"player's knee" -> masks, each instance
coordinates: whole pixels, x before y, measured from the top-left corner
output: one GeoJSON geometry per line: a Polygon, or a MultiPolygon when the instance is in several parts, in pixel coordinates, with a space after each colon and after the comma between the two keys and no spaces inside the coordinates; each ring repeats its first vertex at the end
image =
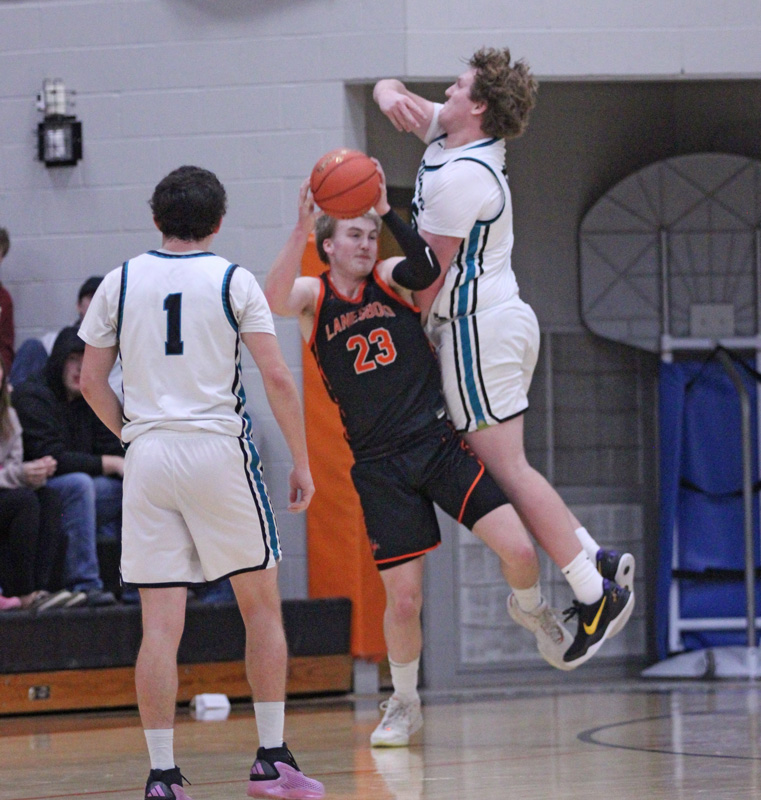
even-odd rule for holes
{"type": "Polygon", "coordinates": [[[422,594],[419,590],[411,588],[405,588],[389,598],[388,604],[391,612],[395,619],[402,621],[406,621],[414,619],[419,616],[422,606],[422,594]]]}
{"type": "Polygon", "coordinates": [[[516,456],[505,458],[493,472],[501,484],[504,490],[509,493],[515,486],[520,486],[525,482],[526,478],[533,470],[533,469],[523,454],[516,456]]]}
{"type": "Polygon", "coordinates": [[[523,570],[535,569],[538,570],[539,565],[535,547],[529,539],[521,537],[520,540],[512,544],[509,561],[514,566],[523,570]]]}

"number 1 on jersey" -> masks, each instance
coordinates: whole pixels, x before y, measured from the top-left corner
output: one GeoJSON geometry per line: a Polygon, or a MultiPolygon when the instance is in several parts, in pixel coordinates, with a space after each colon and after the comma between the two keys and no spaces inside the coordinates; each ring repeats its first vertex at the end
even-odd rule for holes
{"type": "Polygon", "coordinates": [[[165,355],[183,355],[184,345],[181,336],[181,315],[182,293],[168,294],[164,300],[163,307],[167,314],[167,336],[165,344],[165,355]]]}

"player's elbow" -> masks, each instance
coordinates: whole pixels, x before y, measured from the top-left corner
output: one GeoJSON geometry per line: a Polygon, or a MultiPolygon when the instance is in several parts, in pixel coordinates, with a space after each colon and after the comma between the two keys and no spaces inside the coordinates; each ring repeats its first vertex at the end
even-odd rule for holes
{"type": "Polygon", "coordinates": [[[404,287],[413,291],[421,291],[430,287],[438,280],[441,274],[440,264],[433,250],[426,245],[422,252],[411,258],[407,258],[397,264],[392,271],[392,276],[395,282],[404,287]]]}
{"type": "Polygon", "coordinates": [[[265,286],[264,291],[265,298],[272,313],[281,316],[290,316],[288,301],[288,296],[283,296],[282,292],[278,292],[275,288],[265,286]]]}
{"type": "Polygon", "coordinates": [[[83,397],[84,397],[89,403],[95,392],[95,387],[96,381],[90,370],[83,368],[80,374],[79,383],[79,387],[83,397]]]}
{"type": "Polygon", "coordinates": [[[273,397],[283,397],[297,391],[293,377],[285,362],[270,365],[266,370],[262,372],[262,378],[269,395],[273,397]]]}

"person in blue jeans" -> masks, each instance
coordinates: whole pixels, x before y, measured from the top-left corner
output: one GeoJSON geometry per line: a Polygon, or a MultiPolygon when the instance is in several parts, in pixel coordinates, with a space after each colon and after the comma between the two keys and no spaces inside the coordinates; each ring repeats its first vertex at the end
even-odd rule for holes
{"type": "MultiPolygon", "coordinates": [[[[17,350],[9,376],[9,383],[14,387],[18,387],[28,378],[39,373],[43,370],[56,339],[60,331],[49,331],[40,338],[30,338],[25,340],[17,350]]],[[[99,285],[102,280],[102,276],[91,276],[84,281],[78,291],[76,307],[77,313],[77,318],[73,325],[79,326],[99,285]]],[[[1,253],[2,238],[0,234],[0,251],[1,253]]]]}
{"type": "Polygon", "coordinates": [[[103,589],[96,549],[96,538],[119,538],[121,527],[122,484],[124,460],[120,442],[100,421],[82,397],[79,383],[84,344],[77,334],[77,326],[63,328],[59,334],[43,371],[27,380],[13,392],[13,403],[22,425],[24,451],[30,460],[50,454],[57,462],[56,473],[47,479],[47,486],[59,493],[62,504],[62,528],[68,540],[63,577],[64,586],[74,594],[69,605],[109,606],[115,602],[114,594],[103,589]]]}

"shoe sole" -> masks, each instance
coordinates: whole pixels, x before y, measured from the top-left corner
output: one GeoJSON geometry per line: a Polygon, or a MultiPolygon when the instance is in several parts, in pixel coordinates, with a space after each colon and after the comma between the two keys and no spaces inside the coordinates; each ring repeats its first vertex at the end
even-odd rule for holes
{"type": "Polygon", "coordinates": [[[87,595],[83,592],[76,592],[60,607],[65,608],[76,608],[86,604],[87,602],[87,595]]]}
{"type": "Polygon", "coordinates": [[[615,582],[619,585],[626,588],[632,593],[634,590],[634,576],[636,564],[634,556],[630,553],[625,553],[621,555],[615,576],[615,582]]]}
{"type": "Polygon", "coordinates": [[[588,648],[585,654],[571,662],[566,662],[570,669],[574,669],[583,664],[593,657],[603,644],[607,640],[621,631],[628,621],[635,605],[635,598],[633,592],[626,605],[619,615],[609,624],[600,640],[588,648]]]}
{"type": "MultiPolygon", "coordinates": [[[[554,668],[563,671],[570,671],[574,669],[576,665],[576,662],[569,663],[562,661],[562,655],[560,660],[557,660],[555,653],[546,653],[542,648],[541,644],[537,639],[537,649],[547,663],[554,668]]],[[[569,648],[573,641],[572,637],[569,646],[569,648]]]]}
{"type": "Polygon", "coordinates": [[[280,772],[280,777],[271,780],[255,781],[249,780],[247,795],[254,798],[279,798],[283,800],[319,800],[325,796],[324,786],[318,781],[308,778],[298,771],[285,764],[276,761],[277,768],[280,772]],[[312,786],[305,785],[307,781],[311,782],[312,786]]]}
{"type": "Polygon", "coordinates": [[[72,594],[64,590],[63,590],[52,595],[37,606],[32,606],[39,612],[43,612],[50,609],[63,607],[72,599],[72,594]]]}
{"type": "Polygon", "coordinates": [[[622,612],[611,623],[608,627],[604,639],[610,639],[617,635],[624,628],[630,617],[635,605],[635,595],[632,590],[629,601],[622,612]]]}
{"type": "Polygon", "coordinates": [[[278,786],[272,787],[270,791],[256,784],[260,782],[249,782],[249,788],[246,796],[254,798],[278,798],[281,800],[321,800],[325,795],[324,791],[321,793],[314,791],[299,789],[290,790],[278,786]],[[254,783],[254,788],[250,785],[254,783]]]}

